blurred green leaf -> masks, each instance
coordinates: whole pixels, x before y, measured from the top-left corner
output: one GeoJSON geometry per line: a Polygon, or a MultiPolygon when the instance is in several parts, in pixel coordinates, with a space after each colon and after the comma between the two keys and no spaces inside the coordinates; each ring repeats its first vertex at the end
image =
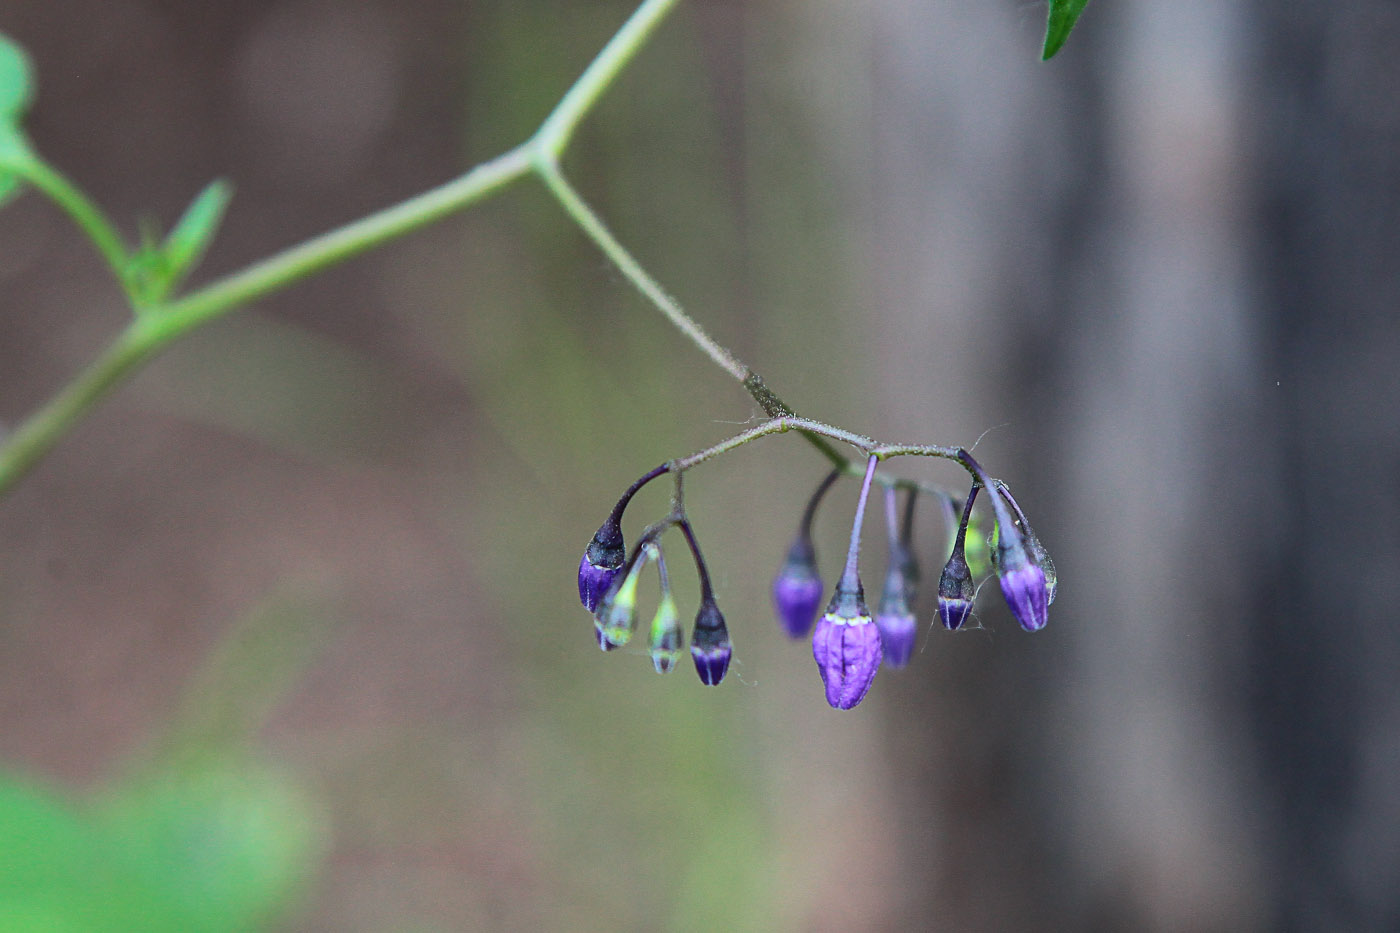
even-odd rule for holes
{"type": "Polygon", "coordinates": [[[160,898],[127,869],[124,853],[70,805],[46,792],[0,774],[0,929],[10,933],[58,933],[69,931],[173,930],[178,928],[160,898]]]}
{"type": "Polygon", "coordinates": [[[18,122],[27,110],[33,98],[34,87],[32,69],[27,55],[20,46],[4,34],[0,32],[0,119],[11,122],[18,122]]]}
{"type": "Polygon", "coordinates": [[[217,179],[204,188],[191,203],[163,243],[157,243],[155,234],[143,229],[141,246],[133,253],[126,269],[126,278],[130,289],[144,305],[155,304],[163,300],[201,260],[219,227],[232,194],[232,187],[226,180],[217,179]]]}
{"type": "Polygon", "coordinates": [[[1046,34],[1042,57],[1042,60],[1048,60],[1057,53],[1064,44],[1086,5],[1089,0],[1050,0],[1046,34]]]}
{"type": "Polygon", "coordinates": [[[168,899],[167,911],[179,920],[178,929],[195,933],[212,933],[257,929],[275,917],[302,885],[319,849],[312,806],[291,782],[244,758],[211,758],[196,766],[162,774],[122,790],[108,805],[101,825],[146,886],[168,899]]]}
{"type": "Polygon", "coordinates": [[[232,194],[232,186],[225,179],[215,179],[200,192],[174,227],[165,242],[163,249],[174,285],[200,261],[220,224],[232,194]]]}
{"type": "Polygon", "coordinates": [[[27,54],[8,37],[0,32],[0,206],[15,193],[23,182],[16,172],[5,169],[6,165],[17,165],[31,157],[20,123],[32,100],[34,87],[31,68],[27,54]]]}

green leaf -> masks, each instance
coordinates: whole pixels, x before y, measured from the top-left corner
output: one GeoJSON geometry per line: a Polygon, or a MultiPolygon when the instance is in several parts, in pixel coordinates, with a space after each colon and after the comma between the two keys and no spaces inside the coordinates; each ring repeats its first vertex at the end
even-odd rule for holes
{"type": "Polygon", "coordinates": [[[1042,60],[1048,60],[1058,52],[1065,42],[1089,0],[1050,0],[1046,34],[1042,56],[1042,60]]]}
{"type": "Polygon", "coordinates": [[[165,932],[179,930],[160,895],[146,886],[137,874],[129,871],[125,850],[115,844],[65,800],[40,787],[27,785],[0,771],[0,929],[10,933],[110,933],[136,929],[165,932]]]}
{"type": "Polygon", "coordinates": [[[0,120],[16,122],[25,114],[33,98],[34,88],[32,68],[27,55],[20,46],[0,32],[0,120]]]}
{"type": "Polygon", "coordinates": [[[179,920],[181,933],[235,933],[262,928],[286,909],[302,889],[321,852],[316,809],[295,783],[271,769],[235,756],[187,763],[181,770],[164,772],[117,791],[98,822],[116,850],[121,851],[143,885],[167,899],[164,907],[179,920]]]}
{"type": "Polygon", "coordinates": [[[189,206],[163,243],[157,243],[155,234],[149,229],[142,229],[141,246],[132,253],[125,275],[129,288],[141,306],[148,307],[160,303],[201,260],[218,228],[231,197],[232,187],[226,180],[218,179],[206,186],[189,206]]]}
{"type": "Polygon", "coordinates": [[[232,194],[232,187],[225,179],[217,179],[206,186],[188,207],[167,238],[163,248],[173,284],[194,268],[205,253],[222,220],[232,194]]]}
{"type": "Polygon", "coordinates": [[[32,72],[28,57],[24,51],[4,34],[0,32],[0,206],[21,187],[22,179],[18,173],[5,167],[19,164],[31,157],[20,123],[32,100],[34,91],[32,72]]]}

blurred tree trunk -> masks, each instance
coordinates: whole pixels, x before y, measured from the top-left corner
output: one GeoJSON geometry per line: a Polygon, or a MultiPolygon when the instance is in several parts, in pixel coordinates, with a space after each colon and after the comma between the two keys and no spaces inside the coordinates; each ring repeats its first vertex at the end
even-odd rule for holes
{"type": "Polygon", "coordinates": [[[1339,5],[1252,4],[1264,28],[1258,87],[1264,106],[1259,141],[1260,298],[1271,311],[1272,413],[1279,429],[1270,442],[1275,500],[1263,527],[1267,562],[1251,580],[1256,596],[1250,624],[1250,699],[1270,821],[1268,871],[1277,910],[1274,929],[1396,929],[1400,921],[1400,798],[1393,788],[1400,769],[1400,643],[1396,607],[1400,602],[1400,408],[1400,277],[1395,238],[1400,222],[1400,5],[1359,0],[1339,5]]]}
{"type": "Polygon", "coordinates": [[[1240,100],[1246,53],[1239,4],[1200,1],[1168,5],[1128,2],[1094,8],[1059,59],[1045,66],[1033,60],[1037,23],[1013,6],[882,4],[879,67],[881,329],[890,432],[969,443],[988,427],[986,461],[1017,489],[1059,565],[1063,587],[1046,633],[1019,632],[992,589],[978,606],[993,637],[934,632],[893,724],[909,823],[907,924],[931,917],[948,929],[1245,929],[1259,924],[1258,811],[1250,781],[1243,680],[1251,549],[1238,541],[1258,524],[1250,477],[1268,446],[1261,314],[1248,300],[1246,110],[1240,100]]]}

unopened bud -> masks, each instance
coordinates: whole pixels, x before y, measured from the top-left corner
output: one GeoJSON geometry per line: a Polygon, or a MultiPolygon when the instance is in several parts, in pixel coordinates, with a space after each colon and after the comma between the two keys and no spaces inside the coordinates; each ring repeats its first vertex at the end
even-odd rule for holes
{"type": "Polygon", "coordinates": [[[1002,592],[1013,614],[1024,630],[1031,632],[1037,631],[1045,626],[1048,616],[1049,591],[1045,572],[1034,560],[1018,534],[1009,533],[1003,528],[998,545],[996,567],[1002,592]]]}
{"type": "Polygon", "coordinates": [[[668,673],[673,670],[680,656],[684,641],[684,636],[675,602],[669,592],[663,594],[651,624],[650,643],[650,654],[657,673],[668,673]]]}
{"type": "Polygon", "coordinates": [[[868,612],[858,581],[852,589],[839,585],[824,615],[817,623],[813,638],[813,655],[824,683],[828,703],[836,709],[851,709],[862,701],[869,689],[881,663],[883,652],[880,632],[868,612]]]}
{"type": "Polygon", "coordinates": [[[947,629],[952,630],[960,628],[972,609],[976,591],[971,572],[960,546],[954,552],[945,566],[940,579],[937,610],[940,620],[947,629]]]}
{"type": "Polygon", "coordinates": [[[789,549],[786,560],[772,584],[772,597],[776,615],[785,632],[792,638],[802,638],[810,632],[823,598],[824,588],[816,567],[814,551],[809,536],[800,533],[789,549]]]}
{"type": "Polygon", "coordinates": [[[908,664],[917,641],[917,623],[909,604],[910,587],[906,575],[908,561],[904,559],[907,553],[901,545],[891,555],[891,564],[887,572],[881,599],[875,620],[881,639],[884,658],[892,668],[902,668],[908,664]]]}
{"type": "Polygon", "coordinates": [[[638,583],[641,571],[646,562],[646,555],[638,555],[621,581],[615,581],[599,602],[595,617],[595,626],[599,632],[600,644],[606,644],[605,650],[624,646],[630,641],[636,624],[635,615],[638,583]]]}
{"type": "Polygon", "coordinates": [[[732,647],[724,618],[712,598],[706,594],[697,613],[691,640],[691,655],[701,681],[708,686],[718,685],[724,679],[732,654],[732,647]]]}
{"type": "Polygon", "coordinates": [[[1005,484],[998,483],[994,494],[1014,510],[1016,519],[1009,521],[999,508],[996,568],[1003,594],[1016,619],[1026,631],[1034,632],[1044,627],[1048,618],[1048,607],[1055,594],[1056,580],[1053,565],[1018,504],[1005,484]]]}
{"type": "Polygon", "coordinates": [[[580,562],[578,577],[578,589],[581,602],[590,612],[595,612],[599,603],[620,571],[625,560],[625,543],[618,523],[609,518],[599,529],[590,541],[580,562]]]}

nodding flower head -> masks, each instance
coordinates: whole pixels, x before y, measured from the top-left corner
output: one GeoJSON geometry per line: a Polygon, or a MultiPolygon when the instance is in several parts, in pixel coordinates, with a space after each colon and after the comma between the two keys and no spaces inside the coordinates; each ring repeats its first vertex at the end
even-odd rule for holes
{"type": "Polygon", "coordinates": [[[912,548],[912,522],[917,490],[908,493],[902,527],[896,524],[896,491],[888,485],[885,490],[885,508],[888,537],[888,567],[875,622],[881,636],[884,658],[894,668],[902,668],[908,664],[917,640],[917,623],[910,606],[916,594],[919,572],[912,548]]]}
{"type": "Polygon", "coordinates": [[[883,655],[881,635],[866,606],[862,589],[857,581],[853,589],[840,583],[824,614],[817,624],[813,638],[813,655],[824,683],[827,701],[834,709],[851,709],[861,702],[868,691],[879,668],[883,655]]]}
{"type": "Polygon", "coordinates": [[[607,592],[619,573],[625,560],[625,542],[618,523],[610,518],[599,529],[590,541],[580,562],[578,576],[578,589],[581,602],[590,612],[596,611],[599,602],[607,592]]]}
{"type": "Polygon", "coordinates": [[[717,686],[724,678],[732,656],[732,647],[724,618],[711,596],[706,593],[697,614],[691,640],[691,654],[700,680],[707,686],[717,686]]]}
{"type": "Polygon", "coordinates": [[[1045,572],[1027,549],[1019,533],[1013,528],[1010,534],[1003,527],[997,547],[996,569],[1003,595],[1017,621],[1028,632],[1038,631],[1046,625],[1048,614],[1049,591],[1045,572]]]}
{"type": "Polygon", "coordinates": [[[635,557],[622,580],[615,580],[599,602],[595,615],[595,623],[600,645],[605,651],[624,646],[630,641],[636,625],[636,613],[637,589],[641,571],[647,560],[647,555],[643,553],[635,557]]]}
{"type": "Polygon", "coordinates": [[[911,588],[906,575],[907,560],[898,551],[892,553],[875,622],[880,634],[884,658],[893,668],[902,668],[908,664],[917,641],[917,623],[909,604],[911,588]]]}
{"type": "Polygon", "coordinates": [[[666,592],[662,596],[651,625],[649,650],[655,668],[658,673],[668,673],[674,669],[679,658],[684,644],[684,636],[675,602],[670,593],[666,592]]]}
{"type": "Polygon", "coordinates": [[[1001,589],[1010,609],[1022,627],[1029,632],[1039,631],[1047,624],[1049,603],[1054,597],[1054,573],[1047,554],[1027,522],[1023,513],[1004,484],[998,484],[992,494],[998,506],[998,538],[995,563],[1001,589]],[[1003,501],[1015,509],[1016,521],[1000,506],[1003,501]]]}
{"type": "Polygon", "coordinates": [[[786,560],[772,584],[772,597],[776,615],[785,632],[792,638],[802,638],[811,631],[824,594],[824,586],[818,574],[813,547],[809,536],[801,533],[790,547],[786,560]]]}
{"type": "Polygon", "coordinates": [[[938,595],[938,614],[944,626],[950,630],[959,629],[970,613],[976,594],[976,589],[972,572],[965,554],[966,539],[973,505],[979,490],[978,486],[974,485],[964,503],[961,520],[956,531],[951,555],[941,574],[938,595]]]}
{"type": "Polygon", "coordinates": [[[950,630],[956,630],[964,623],[972,608],[976,593],[974,581],[960,546],[954,552],[945,566],[940,579],[937,612],[944,626],[950,630]]]}

